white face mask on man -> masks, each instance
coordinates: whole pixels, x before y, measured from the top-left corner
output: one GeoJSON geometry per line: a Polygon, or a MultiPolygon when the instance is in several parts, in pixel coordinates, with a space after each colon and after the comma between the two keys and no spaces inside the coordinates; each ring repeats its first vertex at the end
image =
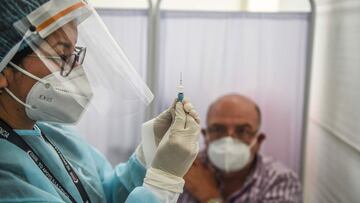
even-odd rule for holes
{"type": "Polygon", "coordinates": [[[246,144],[240,140],[229,136],[227,136],[211,142],[210,143],[207,150],[207,155],[211,162],[219,169],[226,172],[231,172],[238,171],[244,168],[251,160],[251,149],[253,142],[250,146],[246,144]]]}
{"type": "Polygon", "coordinates": [[[9,89],[5,88],[10,96],[21,104],[26,107],[25,110],[28,117],[35,121],[42,121],[64,123],[69,124],[76,123],[79,119],[90,101],[93,95],[89,82],[82,66],[75,68],[68,77],[61,80],[58,79],[62,77],[59,72],[54,72],[47,76],[41,79],[19,67],[10,61],[10,64],[19,71],[28,76],[38,81],[33,86],[27,95],[25,103],[15,96],[9,89]]]}

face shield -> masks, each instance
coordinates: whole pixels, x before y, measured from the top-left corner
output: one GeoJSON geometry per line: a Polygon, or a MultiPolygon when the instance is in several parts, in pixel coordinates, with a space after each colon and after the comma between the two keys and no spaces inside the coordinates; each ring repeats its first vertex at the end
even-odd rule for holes
{"type": "Polygon", "coordinates": [[[154,97],[151,92],[135,70],[121,49],[117,44],[92,6],[85,1],[79,0],[51,0],[41,6],[14,24],[15,29],[23,36],[22,43],[26,43],[34,52],[28,56],[41,62],[36,68],[46,76],[40,77],[23,70],[15,64],[11,63],[18,70],[38,81],[30,91],[28,97],[25,102],[27,115],[31,114],[33,120],[67,123],[75,123],[85,109],[92,109],[91,111],[103,116],[116,107],[116,111],[122,116],[135,113],[143,105],[148,105],[154,97]]]}

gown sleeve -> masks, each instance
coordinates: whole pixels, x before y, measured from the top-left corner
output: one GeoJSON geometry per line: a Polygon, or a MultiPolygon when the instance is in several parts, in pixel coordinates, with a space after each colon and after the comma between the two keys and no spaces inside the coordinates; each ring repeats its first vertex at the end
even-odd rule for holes
{"type": "Polygon", "coordinates": [[[126,163],[122,163],[118,165],[113,169],[109,163],[96,149],[91,147],[92,154],[95,161],[97,165],[99,175],[102,182],[103,188],[106,196],[107,202],[117,202],[136,203],[140,202],[159,203],[161,202],[153,192],[148,188],[143,186],[143,180],[145,176],[146,170],[139,162],[134,153],[126,163]]]}

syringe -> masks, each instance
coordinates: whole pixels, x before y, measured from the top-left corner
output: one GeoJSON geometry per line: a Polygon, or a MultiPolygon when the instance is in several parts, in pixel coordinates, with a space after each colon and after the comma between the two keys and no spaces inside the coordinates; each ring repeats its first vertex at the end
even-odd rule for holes
{"type": "Polygon", "coordinates": [[[184,87],[182,81],[182,72],[180,72],[180,82],[178,86],[177,87],[178,96],[177,94],[178,97],[178,101],[182,102],[184,98],[184,87]]]}

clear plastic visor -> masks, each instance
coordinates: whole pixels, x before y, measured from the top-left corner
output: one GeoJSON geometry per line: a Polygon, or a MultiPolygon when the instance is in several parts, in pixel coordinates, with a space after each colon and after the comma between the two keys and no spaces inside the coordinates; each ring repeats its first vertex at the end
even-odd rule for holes
{"type": "Polygon", "coordinates": [[[63,1],[50,1],[29,15],[24,19],[15,24],[15,28],[24,35],[24,42],[28,44],[34,52],[30,55],[26,56],[36,64],[36,70],[34,75],[42,80],[46,83],[47,78],[51,75],[53,85],[61,87],[64,91],[68,91],[79,104],[100,115],[105,115],[110,111],[116,110],[120,116],[134,113],[138,111],[140,106],[148,105],[153,99],[153,95],[134,68],[120,47],[115,41],[96,12],[90,5],[85,2],[77,0],[67,0],[63,1]],[[92,95],[92,99],[89,106],[83,99],[83,95],[92,95]]]}

